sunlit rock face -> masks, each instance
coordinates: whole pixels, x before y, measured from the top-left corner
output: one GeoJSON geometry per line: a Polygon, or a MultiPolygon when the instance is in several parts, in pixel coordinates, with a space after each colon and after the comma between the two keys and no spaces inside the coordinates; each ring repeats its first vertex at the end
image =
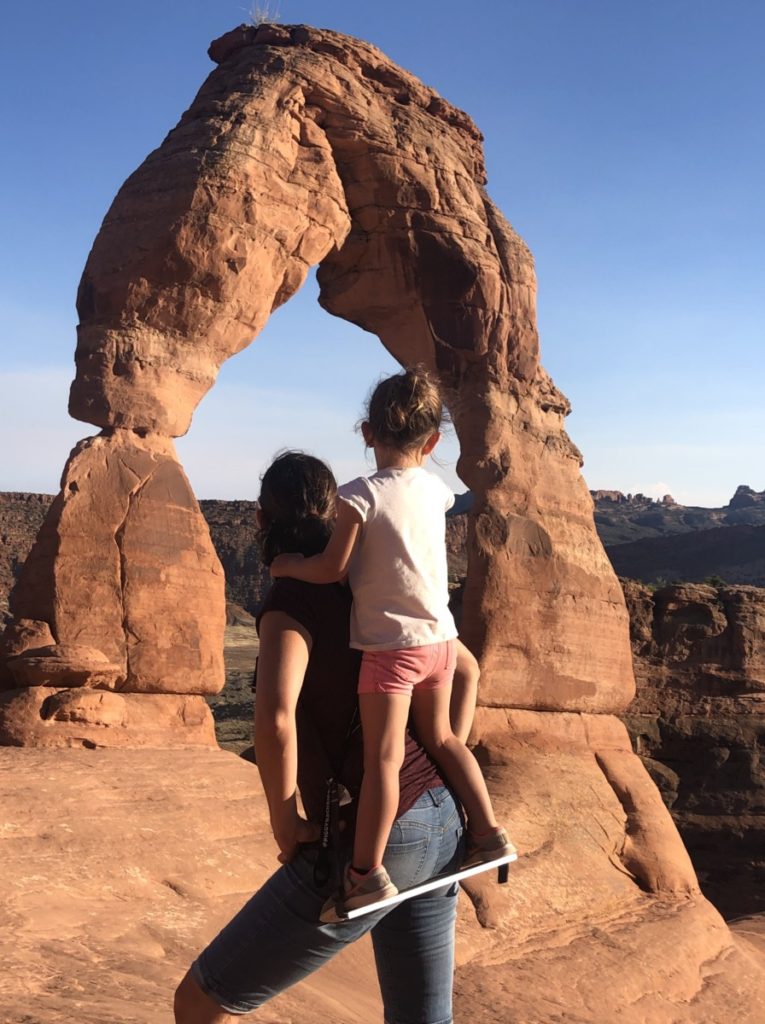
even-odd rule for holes
{"type": "Polygon", "coordinates": [[[0,744],[41,746],[150,746],[215,745],[213,722],[203,694],[217,692],[223,685],[224,576],[205,521],[168,438],[117,429],[79,443],[65,467],[60,494],[54,499],[10,598],[14,619],[0,642],[4,662],[0,687],[0,744]]]}

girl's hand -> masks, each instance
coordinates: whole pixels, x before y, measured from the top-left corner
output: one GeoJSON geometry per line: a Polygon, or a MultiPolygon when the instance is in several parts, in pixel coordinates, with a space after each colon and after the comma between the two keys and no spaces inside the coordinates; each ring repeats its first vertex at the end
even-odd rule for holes
{"type": "Polygon", "coordinates": [[[296,855],[301,844],[313,842],[320,838],[320,830],[318,826],[296,814],[286,821],[274,826],[274,837],[280,850],[278,857],[279,863],[286,864],[292,861],[296,855]]]}
{"type": "Polygon", "coordinates": [[[274,558],[269,568],[271,577],[276,578],[290,576],[297,565],[304,561],[304,556],[299,553],[282,553],[274,558]]]}

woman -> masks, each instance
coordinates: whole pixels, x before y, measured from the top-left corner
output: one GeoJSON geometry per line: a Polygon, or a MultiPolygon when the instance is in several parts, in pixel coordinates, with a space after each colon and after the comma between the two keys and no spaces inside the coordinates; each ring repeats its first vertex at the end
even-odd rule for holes
{"type": "MultiPolygon", "coordinates": [[[[175,993],[175,1024],[219,1024],[252,1010],[315,970],[370,929],[387,1024],[446,1024],[450,1021],[457,886],[440,889],[390,908],[341,924],[319,924],[319,916],[336,883],[337,869],[350,854],[355,804],[364,767],[356,699],[359,654],[347,645],[351,596],[344,584],[315,585],[285,578],[274,582],[259,617],[260,650],[256,686],[255,749],[282,866],[198,957],[175,993]],[[325,819],[329,775],[353,798],[339,812],[334,867],[327,864],[317,825],[325,819]],[[296,793],[299,788],[307,818],[299,814],[296,793]]],[[[436,768],[409,733],[400,778],[400,803],[383,862],[397,887],[403,890],[458,866],[463,855],[461,815],[436,768]]],[[[311,456],[290,451],[276,459],[263,476],[258,512],[264,562],[268,565],[282,551],[298,551],[309,557],[323,549],[332,531],[336,485],[329,468],[311,456]]],[[[477,665],[468,651],[460,645],[452,708],[454,731],[466,737],[475,703],[477,665]]]]}

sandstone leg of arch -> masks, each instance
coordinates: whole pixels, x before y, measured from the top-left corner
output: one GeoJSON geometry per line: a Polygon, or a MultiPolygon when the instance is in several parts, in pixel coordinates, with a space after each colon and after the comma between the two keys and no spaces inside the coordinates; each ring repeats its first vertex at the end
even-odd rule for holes
{"type": "Polygon", "coordinates": [[[0,711],[0,742],[37,745],[70,745],[77,735],[87,743],[145,746],[149,736],[156,742],[164,719],[169,746],[176,744],[187,734],[191,743],[200,729],[204,742],[214,742],[210,713],[201,697],[195,702],[189,695],[219,692],[225,679],[222,654],[225,609],[223,573],[204,520],[169,439],[139,437],[130,431],[118,430],[79,443],[63,473],[62,486],[25,565],[10,604],[16,624],[9,629],[2,686],[7,692],[0,711]],[[169,696],[162,713],[152,711],[157,702],[140,700],[147,694],[181,695],[177,700],[169,696]],[[117,690],[121,696],[102,694],[102,690],[117,690]],[[92,697],[77,687],[91,687],[92,697]]]}
{"type": "Polygon", "coordinates": [[[460,472],[475,494],[468,539],[468,577],[463,600],[462,628],[466,642],[482,654],[481,704],[490,706],[598,712],[621,710],[634,696],[634,681],[628,640],[628,621],[622,592],[594,528],[591,496],[581,476],[579,454],[569,441],[561,424],[568,405],[540,374],[526,394],[514,395],[495,386],[486,388],[485,402],[493,411],[492,422],[479,429],[458,411],[456,424],[461,440],[460,472]]]}

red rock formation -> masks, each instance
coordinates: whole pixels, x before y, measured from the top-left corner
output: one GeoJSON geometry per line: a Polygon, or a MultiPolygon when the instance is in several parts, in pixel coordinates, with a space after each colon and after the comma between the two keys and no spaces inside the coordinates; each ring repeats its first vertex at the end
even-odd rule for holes
{"type": "Polygon", "coordinates": [[[481,136],[470,119],[365,43],[312,29],[265,26],[224,36],[210,52],[219,65],[173,132],[125,183],[104,221],[84,271],[78,305],[81,321],[70,409],[74,416],[100,425],[176,435],[187,431],[194,408],[214,380],[220,364],[253,340],[273,309],[294,294],[312,264],[320,263],[321,302],[329,311],[374,332],[402,363],[424,362],[438,369],[448,389],[461,448],[460,474],[475,493],[463,627],[469,644],[481,654],[486,676],[484,699],[489,703],[598,711],[619,709],[632,697],[632,682],[622,596],[592,526],[592,503],[579,473],[580,457],[561,426],[569,407],[539,365],[532,255],[486,195],[481,136]],[[594,647],[585,638],[594,628],[600,640],[594,647]]]}
{"type": "MultiPolygon", "coordinates": [[[[224,681],[222,641],[225,622],[223,573],[204,520],[168,438],[141,438],[132,431],[115,430],[80,443],[63,471],[62,490],[52,504],[10,599],[14,620],[7,632],[5,669],[0,681],[0,742],[24,745],[53,745],[57,735],[65,746],[74,741],[69,728],[57,728],[61,714],[33,715],[31,707],[50,708],[49,694],[30,693],[22,688],[92,687],[130,694],[131,715],[101,716],[105,706],[125,708],[125,699],[87,697],[88,711],[80,725],[93,724],[93,730],[75,730],[85,744],[145,746],[148,736],[161,743],[159,720],[190,724],[189,743],[197,743],[197,718],[207,719],[201,733],[214,745],[212,718],[202,699],[189,717],[187,695],[218,692],[224,681]],[[152,717],[156,701],[140,699],[143,694],[180,694],[182,699],[165,698],[165,711],[147,733],[142,719],[152,717]],[[48,632],[47,644],[19,625],[32,619],[48,632]],[[41,733],[40,716],[48,723],[41,733]]],[[[183,729],[168,728],[168,745],[178,745],[183,729]]],[[[72,695],[60,698],[71,706],[72,695]]]]}
{"type": "MultiPolygon", "coordinates": [[[[487,704],[592,711],[619,710],[633,695],[623,598],[592,524],[592,502],[579,473],[580,457],[561,426],[569,406],[539,365],[532,256],[487,196],[480,134],[468,118],[365,43],[306,28],[265,27],[234,31],[210,51],[220,64],[174,131],[124,184],[105,219],[83,273],[78,299],[77,375],[69,398],[72,415],[103,427],[106,435],[77,452],[14,598],[14,616],[47,620],[57,641],[86,643],[123,668],[126,691],[202,693],[223,681],[214,649],[223,619],[222,586],[199,598],[206,614],[187,616],[185,630],[173,615],[182,598],[175,588],[183,561],[194,560],[204,529],[166,438],[187,431],[194,408],[212,384],[220,364],[251,341],[273,310],[299,288],[311,264],[320,263],[321,302],[332,312],[375,332],[401,363],[424,362],[438,370],[448,391],[461,447],[460,473],[474,493],[463,616],[464,637],[481,658],[485,680],[482,698],[487,704]],[[163,460],[161,472],[151,468],[151,496],[142,490],[151,450],[163,460]],[[134,491],[144,496],[125,520],[126,502],[134,491]],[[165,515],[156,544],[144,543],[165,515]],[[204,619],[209,608],[215,621],[211,632],[204,619]]],[[[196,581],[215,566],[203,558],[196,581]]]]}

